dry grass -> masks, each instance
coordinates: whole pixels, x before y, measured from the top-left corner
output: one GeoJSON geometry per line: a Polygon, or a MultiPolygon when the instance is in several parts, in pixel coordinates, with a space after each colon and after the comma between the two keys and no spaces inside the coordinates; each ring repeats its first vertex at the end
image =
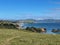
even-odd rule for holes
{"type": "Polygon", "coordinates": [[[30,32],[22,31],[23,30],[10,29],[0,29],[0,45],[60,45],[60,35],[56,34],[57,35],[49,34],[42,34],[30,32]]]}

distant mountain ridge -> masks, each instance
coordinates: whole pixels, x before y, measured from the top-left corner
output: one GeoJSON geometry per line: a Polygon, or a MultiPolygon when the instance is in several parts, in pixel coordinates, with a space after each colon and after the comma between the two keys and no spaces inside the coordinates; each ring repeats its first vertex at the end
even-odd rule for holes
{"type": "Polygon", "coordinates": [[[60,20],[56,19],[45,19],[43,20],[36,20],[36,23],[59,23],[60,21],[60,20]]]}
{"type": "Polygon", "coordinates": [[[26,19],[24,20],[18,20],[15,22],[22,23],[22,22],[25,23],[33,23],[37,20],[31,19],[26,19]]]}
{"type": "Polygon", "coordinates": [[[22,20],[0,20],[0,23],[2,21],[3,22],[7,22],[18,23],[60,23],[60,19],[47,19],[41,20],[29,19],[26,19],[22,20]]]}

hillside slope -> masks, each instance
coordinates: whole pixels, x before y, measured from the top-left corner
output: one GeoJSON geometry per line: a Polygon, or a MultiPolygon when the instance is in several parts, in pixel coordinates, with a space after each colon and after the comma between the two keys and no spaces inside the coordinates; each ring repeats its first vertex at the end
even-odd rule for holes
{"type": "Polygon", "coordinates": [[[48,34],[42,34],[30,32],[22,31],[23,30],[10,29],[0,29],[0,45],[60,45],[60,35],[56,35],[48,34]]]}

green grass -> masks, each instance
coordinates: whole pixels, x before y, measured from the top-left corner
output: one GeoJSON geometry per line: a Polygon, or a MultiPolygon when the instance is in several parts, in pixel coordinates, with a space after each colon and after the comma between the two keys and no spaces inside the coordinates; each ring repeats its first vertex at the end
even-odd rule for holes
{"type": "Polygon", "coordinates": [[[56,34],[57,35],[49,34],[41,34],[32,32],[19,30],[13,29],[0,29],[0,45],[60,45],[60,35],[56,34]]]}

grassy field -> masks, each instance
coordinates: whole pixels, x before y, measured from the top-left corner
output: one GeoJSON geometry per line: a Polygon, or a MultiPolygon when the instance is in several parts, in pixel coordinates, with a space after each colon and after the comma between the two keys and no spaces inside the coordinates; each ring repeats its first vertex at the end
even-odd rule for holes
{"type": "Polygon", "coordinates": [[[56,35],[58,34],[55,35],[49,34],[42,34],[36,33],[25,31],[13,29],[0,29],[0,45],[60,45],[60,35],[56,35]]]}

